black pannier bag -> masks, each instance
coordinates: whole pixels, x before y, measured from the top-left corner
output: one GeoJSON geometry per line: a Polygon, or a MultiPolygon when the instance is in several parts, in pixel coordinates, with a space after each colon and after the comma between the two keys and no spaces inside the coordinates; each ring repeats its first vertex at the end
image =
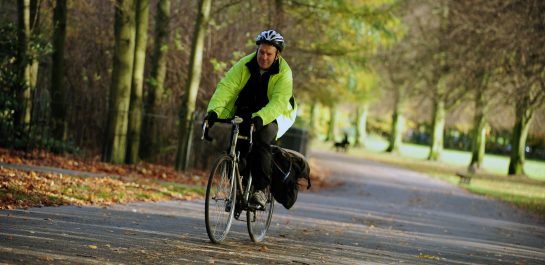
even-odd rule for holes
{"type": "Polygon", "coordinates": [[[294,204],[296,202],[299,189],[299,179],[307,179],[307,189],[311,188],[310,173],[310,168],[304,156],[298,152],[272,145],[272,150],[273,160],[271,180],[271,191],[276,201],[282,204],[286,209],[290,209],[294,204]]]}

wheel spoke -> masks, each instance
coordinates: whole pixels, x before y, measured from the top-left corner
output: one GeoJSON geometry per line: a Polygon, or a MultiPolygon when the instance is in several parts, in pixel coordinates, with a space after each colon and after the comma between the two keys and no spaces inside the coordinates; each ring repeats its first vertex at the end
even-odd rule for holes
{"type": "Polygon", "coordinates": [[[227,207],[230,201],[234,201],[236,194],[236,188],[233,184],[229,175],[232,171],[231,168],[233,164],[231,158],[227,156],[222,156],[215,165],[210,175],[207,189],[205,207],[205,218],[207,233],[212,242],[219,242],[223,240],[229,231],[232,221],[234,209],[227,207]]]}

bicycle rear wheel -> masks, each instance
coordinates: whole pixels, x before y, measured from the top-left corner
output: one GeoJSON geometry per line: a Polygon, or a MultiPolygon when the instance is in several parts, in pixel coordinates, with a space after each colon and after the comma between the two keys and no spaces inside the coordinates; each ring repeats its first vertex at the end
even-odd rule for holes
{"type": "Polygon", "coordinates": [[[215,243],[219,243],[225,239],[230,229],[233,220],[236,198],[236,187],[234,173],[234,164],[232,158],[227,155],[223,155],[217,160],[209,177],[206,193],[205,206],[205,220],[207,233],[211,241],[215,243]]]}
{"type": "Polygon", "coordinates": [[[262,241],[265,237],[270,225],[273,213],[274,207],[274,199],[270,190],[271,189],[266,189],[266,193],[267,201],[263,209],[247,209],[247,227],[249,235],[252,241],[256,243],[262,241]]]}

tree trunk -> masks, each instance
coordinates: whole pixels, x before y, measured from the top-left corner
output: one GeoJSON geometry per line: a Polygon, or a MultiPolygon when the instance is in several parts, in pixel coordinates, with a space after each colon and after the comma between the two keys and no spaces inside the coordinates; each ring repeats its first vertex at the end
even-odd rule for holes
{"type": "Polygon", "coordinates": [[[164,86],[167,70],[167,60],[169,32],[170,14],[170,0],[160,0],[157,5],[157,18],[155,30],[155,45],[152,60],[151,78],[148,84],[149,86],[148,96],[146,102],[146,112],[144,118],[141,152],[142,157],[148,159],[154,154],[159,152],[161,145],[160,125],[157,116],[161,106],[164,93],[164,86]]]}
{"type": "Polygon", "coordinates": [[[131,96],[129,116],[127,163],[131,164],[139,161],[139,149],[142,124],[143,96],[143,79],[146,53],[149,9],[149,0],[137,0],[136,3],[135,16],[136,30],[134,54],[134,60],[131,92],[131,96]]]}
{"type": "Polygon", "coordinates": [[[330,113],[329,111],[330,117],[328,124],[328,128],[326,137],[325,141],[335,141],[335,131],[336,121],[337,111],[336,106],[332,105],[330,108],[330,113]]]}
{"type": "Polygon", "coordinates": [[[67,130],[68,130],[66,118],[67,105],[66,100],[66,94],[64,82],[65,68],[64,51],[64,47],[66,35],[67,5],[67,0],[57,0],[56,5],[54,9],[53,20],[54,25],[53,42],[52,67],[51,82],[51,117],[53,128],[53,134],[56,139],[64,141],[67,139],[67,130]]]}
{"type": "MultiPolygon", "coordinates": [[[[32,39],[40,34],[39,30],[40,18],[40,9],[41,1],[35,0],[30,0],[30,24],[29,26],[30,30],[29,49],[30,55],[29,60],[30,68],[29,75],[30,97],[30,102],[28,110],[32,113],[35,105],[34,100],[34,95],[36,94],[36,90],[38,78],[39,62],[38,58],[42,54],[44,54],[43,50],[32,47],[36,46],[32,39]]],[[[32,123],[33,118],[31,113],[30,118],[32,123]]]]}
{"type": "Polygon", "coordinates": [[[524,175],[525,150],[527,137],[529,128],[532,120],[533,115],[533,111],[527,108],[525,102],[517,102],[516,107],[517,111],[516,112],[515,123],[511,142],[512,146],[508,171],[508,175],[524,175]]]}
{"type": "Polygon", "coordinates": [[[468,168],[470,172],[474,172],[480,168],[482,164],[484,157],[485,153],[486,133],[486,101],[483,90],[479,89],[476,96],[475,101],[475,112],[473,129],[472,136],[472,157],[468,168]]]}
{"type": "Polygon", "coordinates": [[[386,152],[395,153],[399,153],[402,142],[402,133],[404,129],[405,123],[405,119],[403,113],[403,112],[396,110],[392,115],[392,119],[391,132],[389,138],[389,145],[386,150],[386,152]]]}
{"type": "Polygon", "coordinates": [[[133,61],[135,37],[135,23],[134,0],[117,0],[115,7],[115,45],[112,75],[112,81],[110,89],[109,102],[108,120],[105,143],[103,150],[103,160],[108,162],[121,163],[125,162],[128,121],[128,113],[130,101],[131,87],[133,68],[133,61]]]}
{"type": "Polygon", "coordinates": [[[273,22],[269,26],[269,28],[274,29],[283,33],[283,30],[285,30],[285,21],[284,16],[285,18],[284,11],[284,0],[275,0],[274,3],[274,7],[275,12],[271,15],[275,16],[269,20],[273,22]]]}
{"type": "Polygon", "coordinates": [[[390,134],[389,139],[389,145],[386,151],[392,153],[398,153],[402,143],[402,134],[405,126],[404,109],[404,105],[405,103],[403,97],[402,99],[401,90],[402,88],[398,86],[395,92],[395,103],[394,110],[392,116],[392,122],[390,134]]]}
{"type": "Polygon", "coordinates": [[[26,0],[18,0],[17,4],[18,20],[18,28],[17,61],[17,65],[18,69],[17,74],[17,98],[19,105],[15,112],[14,119],[15,126],[19,129],[20,132],[28,132],[31,123],[32,103],[32,92],[36,83],[37,71],[37,64],[31,53],[30,46],[30,41],[32,33],[33,22],[35,21],[34,16],[37,16],[37,12],[31,12],[32,6],[36,9],[36,1],[26,0]]]}
{"type": "Polygon", "coordinates": [[[152,60],[151,76],[148,85],[149,88],[145,106],[146,109],[144,117],[141,151],[141,158],[148,159],[159,151],[161,143],[160,137],[161,137],[159,125],[157,117],[162,102],[164,91],[164,82],[166,77],[167,67],[168,40],[169,36],[170,6],[170,0],[160,0],[157,5],[157,19],[155,29],[155,45],[152,60]]]}
{"type": "Polygon", "coordinates": [[[355,142],[354,146],[358,147],[363,146],[365,146],[365,140],[367,136],[366,129],[366,124],[368,113],[368,104],[366,103],[360,106],[359,104],[356,110],[356,116],[355,123],[356,129],[355,142]]]}
{"type": "Polygon", "coordinates": [[[432,131],[432,140],[428,157],[428,160],[434,161],[439,159],[441,155],[443,148],[443,135],[445,124],[445,108],[443,100],[437,100],[434,103],[432,131]]]}
{"type": "Polygon", "coordinates": [[[309,135],[311,139],[314,139],[316,137],[317,133],[317,122],[319,111],[319,107],[317,103],[313,102],[311,105],[309,123],[309,135]]]}
{"type": "Polygon", "coordinates": [[[193,130],[193,119],[198,89],[201,77],[203,51],[204,47],[204,40],[210,12],[211,4],[211,0],[202,0],[200,4],[198,17],[195,26],[195,30],[189,67],[190,72],[189,73],[186,91],[183,97],[181,107],[179,129],[179,140],[175,169],[184,171],[188,169],[190,151],[191,149],[192,134],[193,130]]]}

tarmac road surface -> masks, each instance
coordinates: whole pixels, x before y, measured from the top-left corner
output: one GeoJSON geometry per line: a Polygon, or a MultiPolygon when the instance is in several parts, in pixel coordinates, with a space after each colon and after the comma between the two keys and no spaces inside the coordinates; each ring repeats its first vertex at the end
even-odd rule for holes
{"type": "Polygon", "coordinates": [[[210,244],[204,225],[204,201],[145,203],[137,203],[106,208],[65,206],[0,211],[0,264],[224,264],[458,264],[545,264],[545,221],[505,204],[472,194],[446,183],[415,172],[375,163],[341,154],[314,152],[312,156],[330,167],[333,179],[344,184],[314,193],[301,193],[295,206],[289,211],[277,204],[268,236],[263,243],[255,244],[250,241],[244,222],[236,221],[226,241],[221,244],[210,244]]]}

